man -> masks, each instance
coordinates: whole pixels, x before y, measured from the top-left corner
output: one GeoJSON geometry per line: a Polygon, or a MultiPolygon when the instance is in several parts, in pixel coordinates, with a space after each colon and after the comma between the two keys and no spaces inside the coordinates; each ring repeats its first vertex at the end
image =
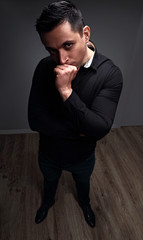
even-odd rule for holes
{"type": "Polygon", "coordinates": [[[63,169],[71,172],[76,184],[79,204],[83,212],[86,221],[91,227],[95,227],[95,216],[90,204],[90,199],[89,195],[90,189],[90,179],[95,163],[95,151],[96,141],[105,136],[111,128],[114,118],[122,87],[122,75],[120,70],[114,64],[111,60],[100,54],[90,41],[90,30],[89,26],[85,26],[82,17],[81,13],[70,1],[60,1],[51,3],[48,7],[44,9],[41,15],[37,20],[36,27],[41,40],[50,56],[42,59],[35,70],[29,101],[28,115],[31,129],[40,132],[39,157],[39,165],[44,177],[44,197],[41,206],[37,212],[35,222],[39,223],[44,220],[47,215],[49,208],[54,204],[56,191],[59,179],[63,169]]]}

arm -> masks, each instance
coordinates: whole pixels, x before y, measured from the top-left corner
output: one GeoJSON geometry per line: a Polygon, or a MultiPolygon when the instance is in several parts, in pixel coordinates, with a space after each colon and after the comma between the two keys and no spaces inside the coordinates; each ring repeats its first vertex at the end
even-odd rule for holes
{"type": "MultiPolygon", "coordinates": [[[[53,76],[53,72],[54,68],[53,66],[49,66],[47,62],[42,60],[38,65],[34,73],[31,90],[30,93],[28,105],[28,119],[30,127],[32,130],[37,131],[45,135],[53,137],[68,137],[72,135],[73,137],[74,133],[74,130],[72,124],[71,125],[69,121],[64,121],[62,115],[58,109],[58,102],[60,106],[60,100],[62,104],[62,102],[59,96],[57,91],[53,91],[54,83],[52,85],[52,89],[50,83],[53,76]],[[46,69],[51,69],[50,71],[46,69]]],[[[52,79],[53,83],[54,79],[52,79]]]]}
{"type": "Polygon", "coordinates": [[[104,83],[102,87],[96,96],[94,96],[92,103],[90,107],[87,107],[85,103],[81,100],[74,90],[67,100],[64,103],[65,107],[67,108],[70,115],[76,125],[79,130],[79,134],[83,134],[96,140],[98,140],[105,136],[108,133],[112,126],[116,111],[118,103],[122,88],[122,76],[121,72],[118,68],[114,66],[110,71],[110,72],[104,81],[104,83]]]}

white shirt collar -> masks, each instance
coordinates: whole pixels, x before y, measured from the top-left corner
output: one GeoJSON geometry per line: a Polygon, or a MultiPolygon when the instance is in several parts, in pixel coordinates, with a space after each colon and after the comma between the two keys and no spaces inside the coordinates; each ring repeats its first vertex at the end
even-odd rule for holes
{"type": "MultiPolygon", "coordinates": [[[[85,63],[84,68],[89,68],[91,65],[93,60],[94,54],[93,55],[89,60],[89,61],[85,63]]],[[[95,52],[94,51],[94,53],[95,53],[95,52]]]]}

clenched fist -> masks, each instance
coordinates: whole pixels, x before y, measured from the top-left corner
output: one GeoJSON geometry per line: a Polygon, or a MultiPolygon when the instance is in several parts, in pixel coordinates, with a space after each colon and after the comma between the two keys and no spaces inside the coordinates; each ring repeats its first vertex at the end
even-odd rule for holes
{"type": "Polygon", "coordinates": [[[78,71],[77,67],[72,65],[64,64],[62,65],[57,65],[55,69],[54,70],[56,78],[55,79],[55,85],[61,96],[64,102],[70,95],[71,95],[72,91],[71,83],[72,81],[75,77],[78,71]]]}

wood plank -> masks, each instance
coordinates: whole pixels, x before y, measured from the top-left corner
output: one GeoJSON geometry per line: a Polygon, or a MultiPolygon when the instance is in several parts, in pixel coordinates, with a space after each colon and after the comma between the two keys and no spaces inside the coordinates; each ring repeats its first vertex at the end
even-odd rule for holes
{"type": "Polygon", "coordinates": [[[63,171],[56,195],[56,201],[54,206],[49,210],[48,217],[41,224],[36,225],[34,221],[36,212],[41,203],[41,197],[43,186],[43,178],[38,165],[37,156],[39,139],[39,135],[35,133],[8,135],[0,135],[0,187],[1,191],[0,198],[0,240],[47,240],[112,240],[143,240],[143,166],[142,162],[143,158],[143,126],[134,126],[132,127],[122,127],[118,129],[112,129],[108,135],[98,142],[95,154],[96,156],[96,164],[91,179],[91,192],[90,194],[92,207],[95,212],[97,221],[97,226],[93,229],[88,226],[85,221],[81,210],[77,202],[77,196],[75,184],[69,172],[63,171]]]}

